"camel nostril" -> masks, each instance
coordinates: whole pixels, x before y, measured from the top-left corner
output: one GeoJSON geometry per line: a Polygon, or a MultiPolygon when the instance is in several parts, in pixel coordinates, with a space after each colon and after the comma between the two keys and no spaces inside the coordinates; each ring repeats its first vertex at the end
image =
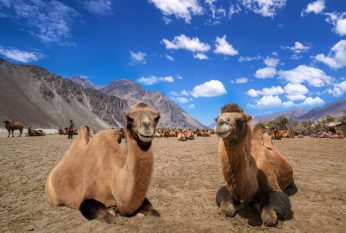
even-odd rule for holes
{"type": "Polygon", "coordinates": [[[149,128],[151,124],[150,121],[143,121],[142,124],[145,128],[149,128]]]}

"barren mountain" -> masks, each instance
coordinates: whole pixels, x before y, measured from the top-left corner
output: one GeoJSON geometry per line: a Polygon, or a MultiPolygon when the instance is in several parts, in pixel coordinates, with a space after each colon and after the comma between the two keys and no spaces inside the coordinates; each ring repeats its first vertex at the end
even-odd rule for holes
{"type": "Polygon", "coordinates": [[[107,95],[97,90],[89,88],[85,88],[68,79],[65,79],[58,75],[52,74],[46,70],[37,66],[27,65],[17,65],[0,59],[0,75],[1,79],[0,86],[0,119],[5,120],[5,119],[14,120],[22,122],[27,126],[50,128],[65,127],[68,123],[69,119],[73,119],[76,125],[87,124],[93,129],[99,129],[114,126],[121,126],[126,122],[121,112],[128,107],[127,102],[117,97],[107,95]]]}

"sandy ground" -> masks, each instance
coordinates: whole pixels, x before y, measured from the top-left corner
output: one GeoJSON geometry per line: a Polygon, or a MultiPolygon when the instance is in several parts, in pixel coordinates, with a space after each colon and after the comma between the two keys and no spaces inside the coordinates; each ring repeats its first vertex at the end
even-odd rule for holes
{"type": "Polygon", "coordinates": [[[282,222],[275,228],[268,228],[261,225],[260,217],[250,208],[234,218],[227,218],[221,215],[215,204],[215,192],[223,183],[217,152],[218,137],[214,136],[207,138],[198,138],[194,141],[178,142],[173,138],[165,139],[155,139],[153,145],[155,161],[155,170],[151,187],[148,193],[148,197],[156,208],[161,214],[162,218],[146,217],[135,217],[131,218],[119,217],[116,225],[103,224],[96,221],[86,221],[78,211],[64,207],[54,208],[47,203],[44,193],[44,186],[47,175],[59,160],[71,142],[64,136],[55,135],[43,137],[37,137],[7,138],[5,134],[0,134],[0,232],[164,232],[251,232],[258,231],[281,232],[346,232],[346,181],[346,140],[316,139],[307,137],[303,139],[286,139],[274,142],[279,149],[294,165],[296,182],[299,189],[298,193],[290,197],[294,214],[292,219],[282,222]]]}

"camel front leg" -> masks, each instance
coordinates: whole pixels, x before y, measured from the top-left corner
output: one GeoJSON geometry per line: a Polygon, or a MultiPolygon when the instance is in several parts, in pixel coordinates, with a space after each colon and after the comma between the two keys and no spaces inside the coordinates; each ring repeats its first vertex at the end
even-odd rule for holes
{"type": "Polygon", "coordinates": [[[275,191],[270,193],[269,194],[269,202],[263,207],[261,215],[261,218],[264,225],[269,227],[276,226],[278,222],[278,218],[284,219],[288,219],[292,217],[292,213],[291,206],[288,196],[284,192],[280,191],[275,191]]]}
{"type": "Polygon", "coordinates": [[[10,130],[8,130],[8,137],[10,137],[10,130]]]}
{"type": "Polygon", "coordinates": [[[237,207],[234,205],[233,200],[230,193],[229,188],[228,190],[227,186],[223,186],[217,191],[216,198],[216,203],[217,205],[221,210],[224,215],[228,217],[233,217],[235,216],[237,211],[238,211],[237,207]]]}
{"type": "Polygon", "coordinates": [[[149,216],[160,217],[160,213],[155,209],[154,209],[152,204],[151,203],[148,199],[149,198],[145,198],[141,206],[138,211],[138,213],[140,213],[144,215],[145,216],[149,216]]]}
{"type": "Polygon", "coordinates": [[[12,131],[12,137],[14,137],[14,130],[10,130],[12,131]]]}

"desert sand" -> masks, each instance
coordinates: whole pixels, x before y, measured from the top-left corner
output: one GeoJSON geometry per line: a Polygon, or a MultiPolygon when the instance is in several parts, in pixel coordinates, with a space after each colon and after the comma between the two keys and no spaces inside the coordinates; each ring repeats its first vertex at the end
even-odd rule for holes
{"type": "Polygon", "coordinates": [[[290,197],[294,214],[292,219],[281,222],[274,228],[267,228],[261,224],[260,216],[249,207],[234,218],[224,217],[217,208],[215,202],[215,194],[217,190],[223,183],[217,152],[217,144],[219,140],[215,135],[208,138],[198,138],[192,141],[179,142],[172,138],[158,138],[154,139],[153,147],[155,160],[153,180],[148,195],[154,206],[161,214],[161,218],[147,217],[138,216],[130,218],[118,216],[116,225],[109,225],[94,221],[87,221],[78,211],[64,207],[55,208],[50,206],[45,198],[44,189],[45,181],[48,174],[61,158],[71,142],[65,136],[51,135],[43,137],[21,137],[7,138],[5,133],[0,135],[0,232],[164,232],[254,232],[258,231],[279,232],[346,232],[346,181],[346,140],[320,139],[306,137],[302,139],[285,139],[273,142],[283,154],[293,163],[296,183],[299,189],[297,193],[290,197]]]}

